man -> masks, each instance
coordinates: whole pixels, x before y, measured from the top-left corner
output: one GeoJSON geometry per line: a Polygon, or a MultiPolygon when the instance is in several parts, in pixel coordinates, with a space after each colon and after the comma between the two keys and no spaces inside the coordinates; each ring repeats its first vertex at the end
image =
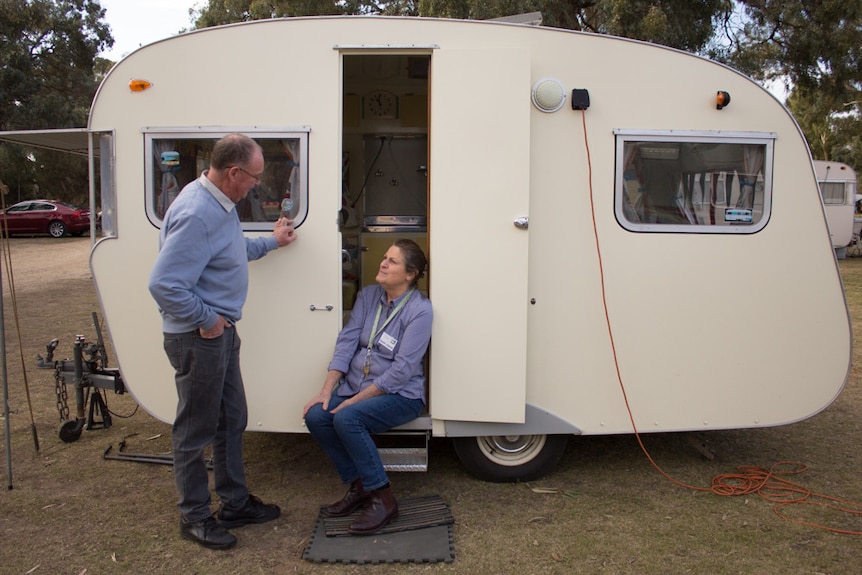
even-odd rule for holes
{"type": "Polygon", "coordinates": [[[241,134],[231,134],[218,141],[213,148],[209,170],[184,188],[166,213],[160,235],[160,251],[149,278],[149,289],[163,317],[164,349],[175,371],[178,402],[172,434],[174,472],[179,498],[181,536],[211,549],[227,549],[236,544],[237,538],[226,529],[273,520],[280,516],[279,506],[265,503],[248,492],[244,470],[242,436],[247,424],[247,407],[239,362],[240,339],[234,324],[240,319],[248,288],[248,263],[296,240],[292,220],[278,219],[271,237],[245,239],[235,207],[262,178],[264,167],[263,151],[255,141],[241,134]],[[212,444],[215,489],[222,503],[216,516],[212,512],[204,448],[212,444]]]}

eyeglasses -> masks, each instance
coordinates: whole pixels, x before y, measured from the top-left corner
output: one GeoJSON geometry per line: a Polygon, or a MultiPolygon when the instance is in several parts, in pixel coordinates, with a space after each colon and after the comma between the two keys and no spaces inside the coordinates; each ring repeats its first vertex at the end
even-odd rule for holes
{"type": "Polygon", "coordinates": [[[260,183],[262,178],[263,174],[257,175],[252,174],[246,170],[239,166],[233,166],[235,167],[242,172],[252,178],[258,183],[260,183]]]}

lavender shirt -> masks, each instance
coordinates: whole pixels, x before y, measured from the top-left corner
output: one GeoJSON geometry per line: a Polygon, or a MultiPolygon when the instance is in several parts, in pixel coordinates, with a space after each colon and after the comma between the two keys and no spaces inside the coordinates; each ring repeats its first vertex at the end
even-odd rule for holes
{"type": "Polygon", "coordinates": [[[410,291],[402,295],[391,304],[387,304],[385,291],[380,285],[364,287],[358,295],[349,320],[338,336],[333,357],[328,369],[345,373],[336,392],[340,396],[352,396],[373,383],[384,392],[426,402],[423,360],[431,337],[432,313],[431,302],[415,289],[408,301],[381,331],[380,327],[410,291]],[[372,348],[370,368],[367,378],[364,372],[368,344],[378,308],[382,305],[377,332],[372,348]]]}

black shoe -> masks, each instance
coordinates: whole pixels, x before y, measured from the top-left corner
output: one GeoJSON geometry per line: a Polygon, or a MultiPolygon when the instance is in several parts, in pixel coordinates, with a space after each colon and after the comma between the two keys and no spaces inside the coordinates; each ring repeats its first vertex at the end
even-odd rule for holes
{"type": "Polygon", "coordinates": [[[181,517],[180,524],[180,533],[183,538],[198,543],[203,546],[212,549],[227,549],[233,547],[237,542],[237,538],[228,532],[225,528],[218,524],[212,515],[202,520],[194,522],[189,522],[184,518],[181,517]]]}
{"type": "Polygon", "coordinates": [[[268,522],[279,517],[281,513],[280,508],[274,504],[264,504],[260,499],[255,496],[250,494],[248,499],[244,506],[237,510],[228,509],[223,506],[219,509],[217,518],[221,526],[228,529],[242,526],[247,524],[268,522]]]}

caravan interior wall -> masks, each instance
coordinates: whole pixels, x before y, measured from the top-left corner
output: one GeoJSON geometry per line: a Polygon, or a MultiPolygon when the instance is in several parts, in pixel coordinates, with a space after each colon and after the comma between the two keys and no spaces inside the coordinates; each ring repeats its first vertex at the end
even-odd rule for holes
{"type": "Polygon", "coordinates": [[[367,216],[399,216],[384,233],[424,234],[431,264],[426,288],[434,307],[433,337],[428,362],[431,429],[435,435],[460,436],[561,433],[603,434],[632,432],[623,389],[640,432],[768,426],[798,421],[826,407],[843,387],[850,363],[850,327],[842,287],[805,141],[789,112],[760,86],[729,68],[674,50],[623,39],[503,23],[407,18],[282,18],[190,32],[139,49],[117,64],[101,85],[92,107],[89,129],[114,135],[114,234],[95,245],[90,263],[123,377],[138,402],[157,418],[172,421],[176,400],[172,370],[163,353],[160,316],[146,289],[167,197],[205,169],[213,141],[227,132],[248,132],[266,149],[267,168],[256,205],[240,206],[247,235],[269,234],[280,202],[289,198],[299,237],[294,244],[250,265],[250,290],[239,332],[251,430],[303,432],[302,406],[320,387],[339,330],[360,282],[363,240],[382,231],[367,216]],[[393,143],[387,165],[375,165],[375,142],[393,143]],[[236,81],[211,84],[213,67],[236,73],[236,81]],[[425,148],[401,155],[395,137],[425,148]],[[130,91],[130,78],[151,82],[144,91],[130,91]],[[731,93],[731,104],[717,107],[716,93],[731,93]]]}

